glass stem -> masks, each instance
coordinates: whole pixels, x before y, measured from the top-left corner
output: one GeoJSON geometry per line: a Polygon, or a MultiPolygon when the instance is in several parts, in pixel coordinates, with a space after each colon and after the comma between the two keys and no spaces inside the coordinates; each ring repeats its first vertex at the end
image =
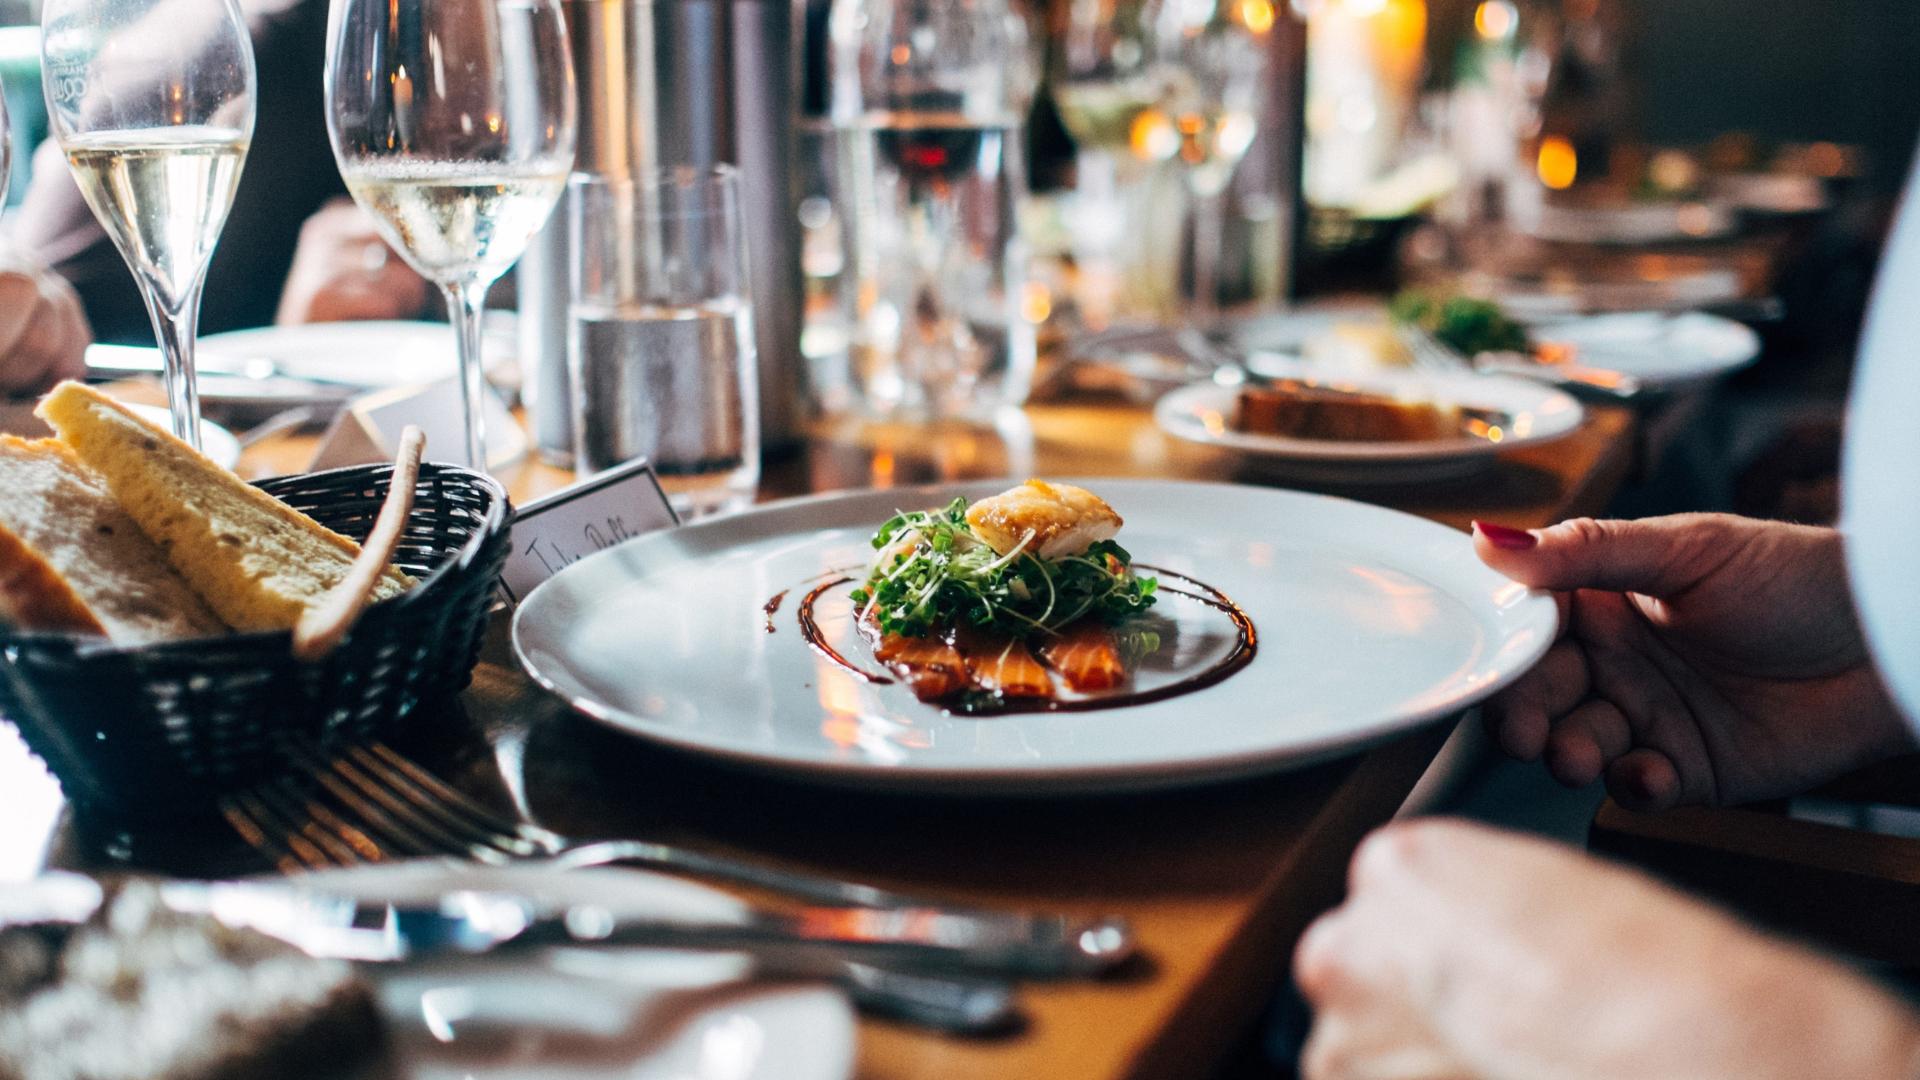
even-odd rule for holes
{"type": "Polygon", "coordinates": [[[1204,193],[1196,196],[1194,213],[1193,286],[1193,310],[1197,321],[1207,327],[1219,313],[1219,274],[1224,238],[1225,198],[1221,193],[1204,193]]]}
{"type": "Polygon", "coordinates": [[[142,285],[157,341],[164,358],[163,376],[174,434],[197,450],[201,449],[200,410],[195,372],[194,348],[197,337],[197,326],[203,284],[196,281],[180,299],[177,310],[166,309],[152,288],[142,285]]]}
{"type": "Polygon", "coordinates": [[[443,285],[443,290],[452,324],[456,331],[466,438],[466,462],[469,467],[482,472],[486,471],[485,436],[485,385],[481,351],[482,323],[490,282],[466,282],[443,285]]]}

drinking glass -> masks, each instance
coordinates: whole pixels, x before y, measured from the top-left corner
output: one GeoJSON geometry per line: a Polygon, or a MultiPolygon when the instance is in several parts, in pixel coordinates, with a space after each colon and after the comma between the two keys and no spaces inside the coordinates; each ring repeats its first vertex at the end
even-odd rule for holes
{"type": "Polygon", "coordinates": [[[569,188],[569,249],[574,253],[568,356],[573,394],[576,467],[584,476],[641,456],[648,457],[675,511],[686,518],[743,508],[752,501],[759,481],[758,370],[738,172],[730,165],[657,170],[631,178],[576,175],[569,188]]]}
{"type": "Polygon", "coordinates": [[[165,361],[164,371],[174,433],[198,449],[200,443],[199,409],[193,355],[200,301],[207,268],[229,211],[254,127],[255,69],[250,36],[235,0],[47,0],[42,15],[42,78],[52,131],[85,199],[132,270],[146,302],[165,361]]]}
{"type": "Polygon", "coordinates": [[[325,80],[328,130],[337,162],[352,196],[374,219],[383,235],[412,267],[443,290],[457,335],[469,466],[485,468],[481,318],[490,285],[516,262],[561,197],[574,159],[576,107],[572,63],[559,0],[335,0],[331,14],[325,80]]]}
{"type": "Polygon", "coordinates": [[[1266,38],[1279,14],[1273,0],[1149,0],[1155,50],[1165,65],[1164,91],[1157,108],[1143,118],[1142,140],[1164,142],[1184,164],[1188,187],[1194,199],[1193,286],[1195,312],[1203,321],[1217,313],[1219,269],[1223,240],[1226,188],[1256,135],[1259,101],[1267,54],[1266,38]]]}
{"type": "Polygon", "coordinates": [[[11,187],[13,147],[10,113],[6,105],[4,92],[0,90],[0,206],[4,206],[11,187]]]}
{"type": "Polygon", "coordinates": [[[838,278],[842,311],[851,336],[849,370],[870,413],[949,416],[992,414],[1027,397],[1035,358],[1035,329],[1023,310],[1027,255],[1019,240],[1016,213],[1026,185],[1021,128],[1033,89],[1024,30],[1005,0],[835,0],[829,18],[829,111],[839,145],[834,174],[848,264],[838,278]]]}

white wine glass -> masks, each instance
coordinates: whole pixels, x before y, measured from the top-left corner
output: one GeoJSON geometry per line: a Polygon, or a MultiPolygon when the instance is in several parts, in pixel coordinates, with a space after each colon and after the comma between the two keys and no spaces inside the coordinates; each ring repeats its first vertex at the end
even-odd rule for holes
{"type": "Polygon", "coordinates": [[[47,0],[42,13],[42,79],[52,133],[65,154],[80,191],[133,272],[147,305],[165,362],[165,379],[174,433],[198,449],[200,428],[193,353],[205,273],[231,207],[254,128],[256,75],[250,35],[235,0],[47,0]]]}
{"type": "Polygon", "coordinates": [[[1278,13],[1274,0],[1149,0],[1156,55],[1162,60],[1166,77],[1158,109],[1147,118],[1159,130],[1145,133],[1142,141],[1160,142],[1172,149],[1182,163],[1194,204],[1193,285],[1195,315],[1205,321],[1217,314],[1219,266],[1222,252],[1226,189],[1254,139],[1270,34],[1278,13]]]}
{"type": "Polygon", "coordinates": [[[330,17],[325,83],[328,128],[333,150],[349,190],[407,262],[444,292],[457,334],[469,466],[486,468],[480,331],[487,291],[517,260],[563,194],[575,151],[575,91],[567,34],[558,0],[335,0],[330,17]]]}

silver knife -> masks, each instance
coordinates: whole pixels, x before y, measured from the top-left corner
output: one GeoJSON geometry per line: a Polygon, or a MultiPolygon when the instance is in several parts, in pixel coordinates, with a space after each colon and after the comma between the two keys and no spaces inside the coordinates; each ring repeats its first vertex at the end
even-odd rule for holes
{"type": "Polygon", "coordinates": [[[737,922],[622,916],[588,904],[546,911],[524,897],[502,892],[466,891],[449,893],[434,905],[390,904],[310,891],[286,884],[234,883],[173,883],[163,889],[167,904],[280,937],[313,954],[369,961],[392,961],[433,954],[481,954],[509,948],[576,945],[648,947],[748,953],[757,958],[797,960],[817,953],[856,962],[981,975],[1057,978],[1100,975],[1127,961],[1135,947],[1130,929],[1119,919],[1053,920],[1002,919],[923,908],[804,907],[782,912],[753,911],[737,922]]]}
{"type": "MultiPolygon", "coordinates": [[[[500,894],[453,893],[437,907],[391,905],[314,892],[283,884],[174,882],[161,886],[162,900],[174,910],[212,917],[226,925],[251,929],[285,941],[315,956],[383,963],[437,955],[483,953],[508,944],[533,945],[538,934],[512,934],[513,925],[537,931],[541,921],[528,901],[500,894]]],[[[1003,980],[895,970],[850,958],[825,948],[782,948],[746,943],[730,950],[748,955],[758,976],[825,981],[838,985],[863,1012],[958,1034],[994,1034],[1015,1024],[1020,1015],[1013,987],[1003,980]]],[[[548,944],[592,944],[568,938],[548,944]]]]}

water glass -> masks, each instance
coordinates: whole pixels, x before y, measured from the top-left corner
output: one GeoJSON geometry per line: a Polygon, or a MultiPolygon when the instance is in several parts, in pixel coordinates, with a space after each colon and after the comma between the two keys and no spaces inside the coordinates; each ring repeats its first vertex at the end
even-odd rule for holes
{"type": "Polygon", "coordinates": [[[882,415],[987,417],[1026,398],[1035,358],[1035,327],[1025,307],[1027,258],[1015,218],[1025,190],[1022,126],[1035,81],[1023,26],[1005,0],[835,0],[829,19],[829,111],[837,142],[834,201],[842,224],[846,263],[838,278],[842,324],[849,329],[848,367],[865,411],[882,415]]]}
{"type": "Polygon", "coordinates": [[[760,457],[756,350],[737,172],[732,166],[659,170],[629,178],[579,174],[570,181],[568,207],[572,265],[568,359],[573,390],[576,468],[585,476],[642,456],[649,458],[675,510],[685,518],[738,509],[751,503],[758,483],[760,457]]]}

